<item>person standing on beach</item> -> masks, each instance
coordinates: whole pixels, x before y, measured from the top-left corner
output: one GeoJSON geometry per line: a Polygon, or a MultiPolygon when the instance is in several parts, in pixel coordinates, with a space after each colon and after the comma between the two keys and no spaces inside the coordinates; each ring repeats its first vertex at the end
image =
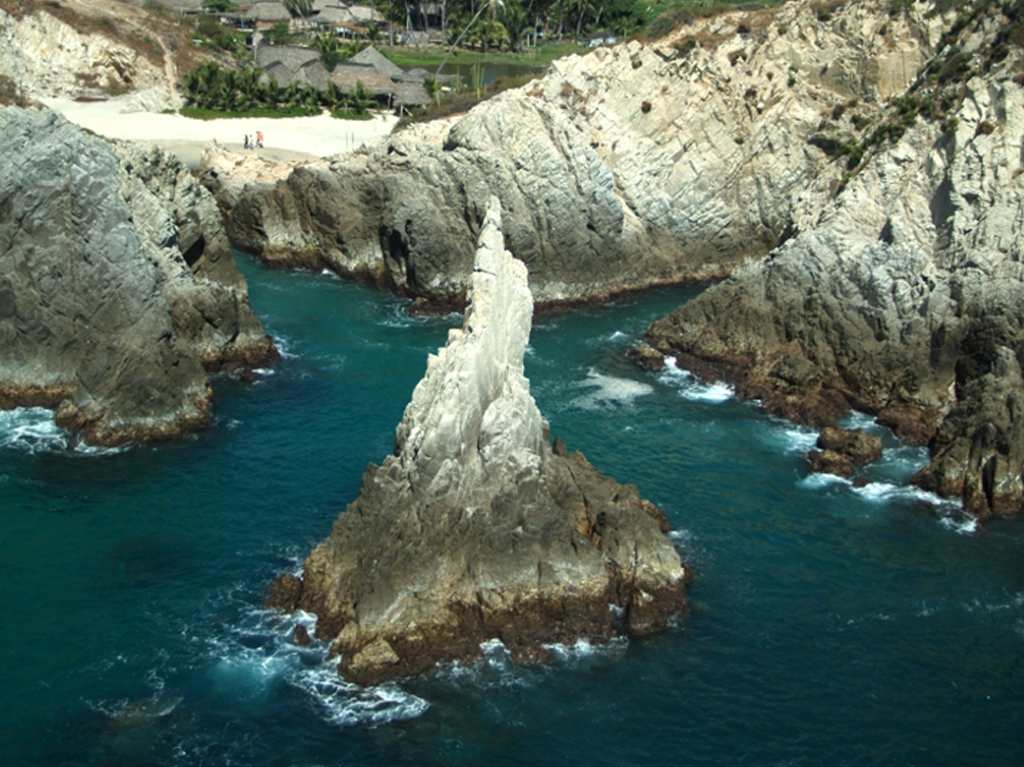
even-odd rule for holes
{"type": "Polygon", "coordinates": [[[263,135],[262,131],[256,131],[256,148],[263,148],[263,135]]]}
{"type": "Polygon", "coordinates": [[[250,147],[250,142],[249,135],[245,133],[244,140],[244,149],[249,149],[250,147]]]}

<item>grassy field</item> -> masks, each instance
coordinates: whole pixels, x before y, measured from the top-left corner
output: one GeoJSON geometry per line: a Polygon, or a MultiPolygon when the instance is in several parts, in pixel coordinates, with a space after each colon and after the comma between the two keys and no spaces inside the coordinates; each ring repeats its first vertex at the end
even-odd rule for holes
{"type": "MultiPolygon", "coordinates": [[[[450,63],[468,64],[481,63],[528,67],[542,69],[556,59],[570,54],[584,52],[586,48],[576,45],[572,40],[562,42],[545,44],[525,52],[491,51],[485,52],[461,49],[454,51],[448,59],[450,63]]],[[[406,69],[413,68],[435,69],[445,58],[448,48],[440,46],[433,46],[418,48],[381,46],[380,50],[394,63],[406,69]]]]}

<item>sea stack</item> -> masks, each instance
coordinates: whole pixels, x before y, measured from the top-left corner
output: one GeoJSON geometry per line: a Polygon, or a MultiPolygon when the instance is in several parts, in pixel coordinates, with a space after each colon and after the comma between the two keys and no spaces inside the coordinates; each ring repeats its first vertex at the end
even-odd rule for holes
{"type": "Polygon", "coordinates": [[[685,570],[668,536],[666,516],[636,490],[602,475],[579,453],[567,454],[560,440],[551,445],[548,427],[531,395],[523,363],[534,306],[525,266],[504,248],[499,199],[492,197],[484,214],[471,282],[470,300],[461,329],[451,329],[446,346],[432,356],[397,429],[395,453],[367,469],[359,495],[337,519],[330,535],[307,557],[302,578],[283,576],[272,585],[268,604],[285,609],[301,608],[318,615],[316,634],[341,656],[339,671],[352,681],[367,684],[425,671],[441,660],[469,660],[480,654],[480,642],[499,638],[516,659],[543,658],[543,644],[626,635],[642,636],[663,628],[684,606],[685,570]]]}

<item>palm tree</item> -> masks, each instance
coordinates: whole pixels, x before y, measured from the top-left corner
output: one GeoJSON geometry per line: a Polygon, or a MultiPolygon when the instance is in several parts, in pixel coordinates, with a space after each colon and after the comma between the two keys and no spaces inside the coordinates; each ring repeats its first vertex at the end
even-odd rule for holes
{"type": "Polygon", "coordinates": [[[575,39],[578,44],[581,33],[583,22],[587,15],[595,10],[595,4],[594,0],[571,0],[572,6],[577,15],[577,23],[575,35],[575,39]]]}
{"type": "Polygon", "coordinates": [[[510,47],[514,50],[520,50],[524,35],[529,25],[527,14],[519,0],[506,0],[501,15],[501,21],[508,33],[510,47]]]}

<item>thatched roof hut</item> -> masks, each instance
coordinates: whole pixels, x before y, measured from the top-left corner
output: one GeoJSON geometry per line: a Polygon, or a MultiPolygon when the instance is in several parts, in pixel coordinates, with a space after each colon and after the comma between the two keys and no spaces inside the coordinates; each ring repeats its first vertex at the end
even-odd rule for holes
{"type": "Polygon", "coordinates": [[[290,21],[291,15],[284,4],[280,2],[266,1],[257,2],[250,6],[248,10],[244,13],[245,18],[260,22],[271,22],[290,21]]]}
{"type": "Polygon", "coordinates": [[[385,17],[378,11],[370,6],[360,5],[352,5],[348,8],[359,23],[366,24],[381,24],[386,21],[385,17]]]}
{"type": "Polygon", "coordinates": [[[379,72],[391,78],[402,78],[405,74],[403,69],[389,60],[381,52],[371,45],[365,48],[347,60],[348,63],[364,65],[370,66],[379,72]]]}
{"type": "Polygon", "coordinates": [[[396,84],[390,78],[367,65],[346,63],[338,65],[331,73],[329,79],[342,93],[350,93],[355,90],[357,83],[362,83],[365,92],[371,97],[394,96],[396,84]]]}
{"type": "Polygon", "coordinates": [[[320,52],[316,49],[299,46],[292,46],[288,45],[280,46],[260,45],[255,52],[255,60],[258,67],[265,68],[275,63],[280,63],[291,69],[296,70],[306,64],[320,59],[320,52]]]}
{"type": "Polygon", "coordinates": [[[351,11],[345,7],[326,7],[310,19],[315,23],[327,25],[342,26],[346,25],[351,26],[357,25],[358,23],[351,11]]]}
{"type": "Polygon", "coordinates": [[[427,105],[430,101],[430,97],[422,82],[405,81],[392,84],[395,88],[394,99],[394,104],[399,106],[410,107],[427,105]]]}
{"type": "Polygon", "coordinates": [[[259,46],[256,51],[256,63],[266,76],[284,88],[294,82],[321,90],[327,87],[328,73],[320,58],[320,53],[313,49],[296,46],[259,46]]]}

